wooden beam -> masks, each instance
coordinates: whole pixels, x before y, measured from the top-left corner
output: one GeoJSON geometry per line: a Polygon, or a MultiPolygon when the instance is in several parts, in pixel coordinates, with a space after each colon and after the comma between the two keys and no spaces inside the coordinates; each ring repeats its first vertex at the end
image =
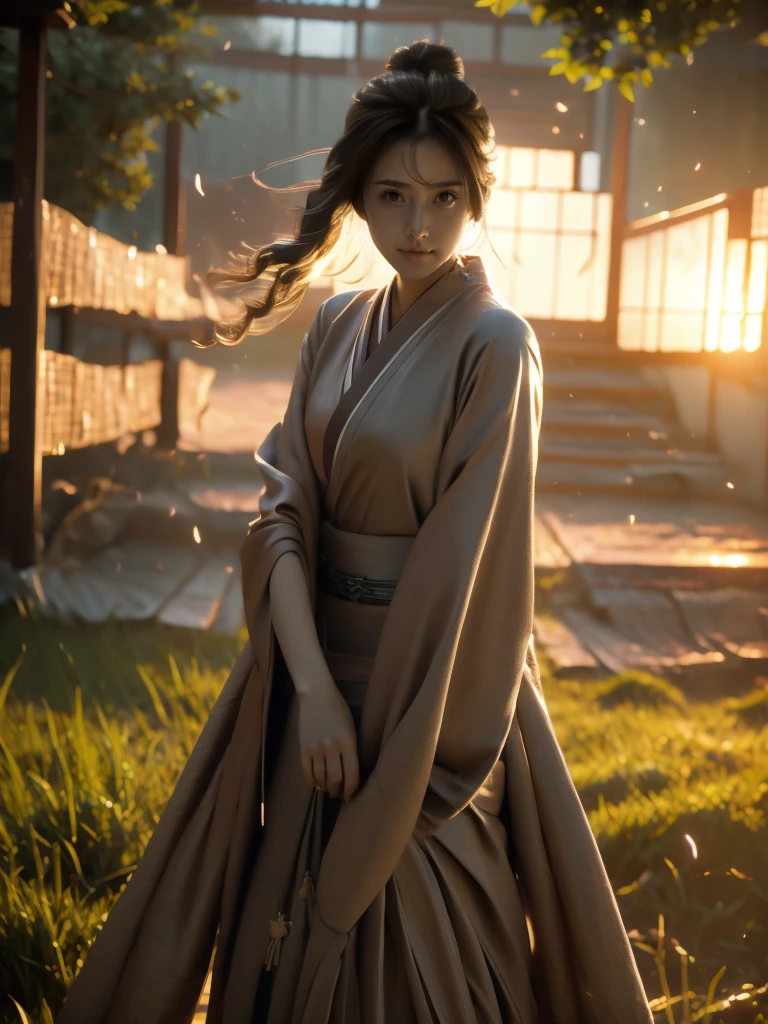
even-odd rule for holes
{"type": "MultiPolygon", "coordinates": [[[[216,50],[206,55],[205,63],[218,66],[252,68],[256,70],[270,70],[298,74],[340,75],[358,77],[366,81],[383,72],[384,58],[373,60],[349,60],[345,58],[305,57],[297,55],[284,55],[273,52],[248,49],[236,49],[234,40],[233,47],[229,51],[216,50]]],[[[549,65],[543,62],[533,65],[517,65],[465,60],[465,78],[471,85],[480,78],[500,78],[504,82],[518,78],[533,79],[544,79],[549,77],[549,65]]]]}
{"type": "Polygon", "coordinates": [[[38,444],[42,414],[43,396],[38,393],[40,352],[44,348],[46,309],[42,239],[45,121],[45,95],[47,47],[46,34],[42,15],[27,19],[20,27],[16,129],[13,188],[14,207],[11,280],[12,295],[10,315],[11,335],[11,387],[9,413],[9,491],[6,517],[11,561],[15,568],[26,568],[37,563],[42,554],[41,505],[42,456],[38,444]]]}
{"type": "Polygon", "coordinates": [[[135,312],[123,314],[110,310],[85,307],[71,307],[76,319],[98,326],[145,334],[155,343],[182,340],[207,341],[212,337],[212,322],[205,317],[177,321],[146,318],[135,312]]]}
{"type": "Polygon", "coordinates": [[[614,97],[614,107],[613,130],[610,175],[610,191],[613,195],[613,205],[607,297],[606,325],[613,340],[617,339],[619,308],[619,294],[621,275],[621,259],[626,220],[629,140],[633,105],[616,90],[614,97]]]}
{"type": "MultiPolygon", "coordinates": [[[[452,9],[439,6],[422,6],[408,5],[373,8],[352,7],[324,4],[307,4],[287,6],[284,2],[261,0],[202,0],[201,14],[219,17],[231,16],[238,17],[268,16],[285,18],[289,17],[313,20],[404,23],[419,23],[440,22],[444,20],[489,23],[496,21],[485,9],[475,9],[470,2],[465,7],[452,9]]],[[[503,18],[504,25],[531,27],[528,15],[510,13],[503,18]]]]}

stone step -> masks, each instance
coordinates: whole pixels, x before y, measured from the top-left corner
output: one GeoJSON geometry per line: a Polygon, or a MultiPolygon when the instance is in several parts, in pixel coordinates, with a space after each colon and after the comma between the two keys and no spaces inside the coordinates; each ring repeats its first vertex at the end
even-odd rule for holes
{"type": "Polygon", "coordinates": [[[674,427],[667,419],[654,414],[636,410],[615,402],[594,400],[581,402],[552,400],[544,403],[542,421],[542,430],[555,430],[597,435],[631,434],[668,435],[674,427]]]}
{"type": "Polygon", "coordinates": [[[611,369],[570,368],[549,370],[545,367],[543,388],[545,408],[549,402],[578,403],[607,401],[624,408],[668,418],[674,420],[676,413],[675,403],[671,394],[656,387],[641,374],[611,369]]]}
{"type": "MultiPolygon", "coordinates": [[[[721,467],[725,465],[722,456],[717,452],[664,447],[658,442],[647,447],[632,447],[629,438],[627,444],[607,444],[604,438],[587,443],[582,436],[571,437],[564,435],[553,442],[549,434],[539,444],[539,462],[548,460],[605,465],[625,466],[631,463],[653,463],[661,465],[690,464],[702,467],[721,467]]],[[[619,438],[620,443],[625,439],[619,438]]]]}
{"type": "Polygon", "coordinates": [[[686,457],[695,453],[696,457],[707,455],[718,457],[716,453],[712,453],[706,436],[694,434],[678,425],[667,421],[663,430],[620,430],[613,432],[597,431],[593,433],[562,428],[545,420],[542,425],[538,450],[562,450],[569,459],[575,449],[574,458],[581,459],[583,454],[594,452],[598,454],[594,461],[599,461],[603,454],[607,460],[612,452],[617,459],[637,461],[644,454],[653,459],[660,459],[670,450],[678,452],[686,457]]]}
{"type": "Polygon", "coordinates": [[[687,494],[707,495],[724,493],[730,476],[724,466],[676,460],[650,462],[624,463],[614,465],[576,461],[545,459],[539,462],[536,481],[537,490],[575,490],[583,493],[592,492],[625,493],[638,491],[647,496],[683,496],[687,494]]]}

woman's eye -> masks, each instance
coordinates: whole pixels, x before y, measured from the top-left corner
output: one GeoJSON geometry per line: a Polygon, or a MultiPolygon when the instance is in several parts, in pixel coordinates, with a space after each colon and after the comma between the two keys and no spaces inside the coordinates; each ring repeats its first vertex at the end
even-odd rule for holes
{"type": "MultiPolygon", "coordinates": [[[[449,191],[445,191],[438,194],[437,199],[441,200],[437,205],[450,205],[458,199],[457,194],[449,191]],[[447,197],[447,199],[443,199],[443,197],[447,197]]],[[[380,194],[381,198],[386,201],[389,201],[389,197],[394,197],[393,202],[399,200],[401,197],[397,191],[393,190],[388,190],[380,194]]]]}

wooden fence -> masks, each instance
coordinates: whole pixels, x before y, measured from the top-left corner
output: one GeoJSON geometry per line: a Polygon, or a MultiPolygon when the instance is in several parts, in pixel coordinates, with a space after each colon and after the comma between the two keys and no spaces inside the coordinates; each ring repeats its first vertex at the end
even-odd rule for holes
{"type": "MultiPolygon", "coordinates": [[[[34,377],[24,365],[19,376],[12,373],[15,360],[27,361],[11,330],[10,347],[0,349],[0,453],[10,459],[3,498],[4,551],[18,568],[30,563],[29,538],[19,541],[32,517],[38,537],[41,505],[39,459],[156,428],[159,443],[172,448],[178,439],[178,410],[180,401],[191,401],[198,413],[216,373],[185,358],[181,366],[171,358],[169,342],[204,336],[210,329],[199,300],[186,291],[187,260],[162,251],[144,252],[84,225],[68,212],[42,201],[39,273],[41,310],[60,309],[63,349],[71,344],[77,322],[120,328],[124,341],[122,362],[114,366],[85,362],[69,352],[46,349],[39,338],[34,377]],[[139,332],[158,346],[160,357],[130,364],[130,339],[139,332]],[[16,508],[16,496],[29,478],[37,480],[32,508],[25,514],[16,508]],[[25,385],[14,395],[14,376],[25,385]],[[31,379],[35,388],[23,399],[31,379]],[[24,449],[22,459],[11,447],[24,449]],[[14,436],[14,401],[17,420],[14,436]]],[[[0,206],[0,305],[12,305],[12,261],[14,205],[3,202],[0,206]]],[[[38,539],[36,558],[42,553],[38,539]]]]}

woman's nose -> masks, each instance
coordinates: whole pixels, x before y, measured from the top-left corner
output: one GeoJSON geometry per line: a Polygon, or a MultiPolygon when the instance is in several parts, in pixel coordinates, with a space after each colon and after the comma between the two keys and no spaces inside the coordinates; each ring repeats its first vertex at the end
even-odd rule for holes
{"type": "Polygon", "coordinates": [[[409,235],[415,238],[425,237],[428,233],[427,219],[420,207],[415,206],[409,214],[407,229],[409,235]]]}

